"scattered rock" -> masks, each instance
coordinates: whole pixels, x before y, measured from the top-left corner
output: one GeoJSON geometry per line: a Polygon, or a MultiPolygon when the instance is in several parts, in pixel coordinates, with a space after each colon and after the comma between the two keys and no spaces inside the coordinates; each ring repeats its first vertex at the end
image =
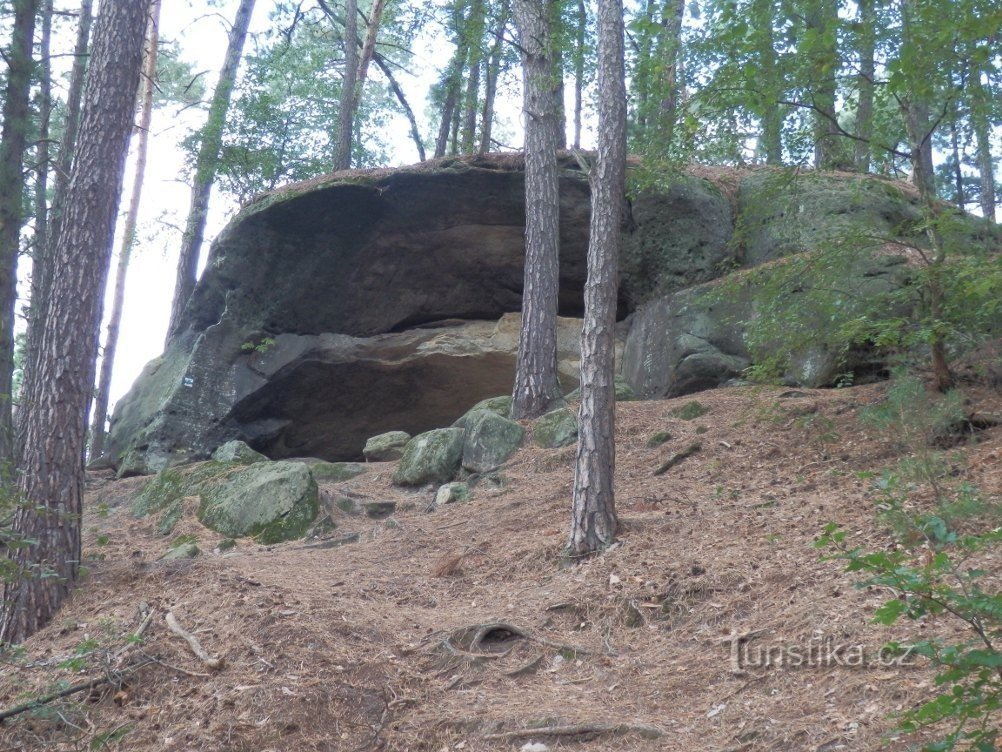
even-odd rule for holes
{"type": "Polygon", "coordinates": [[[418,486],[433,482],[438,483],[449,481],[460,467],[464,449],[463,429],[455,428],[444,428],[426,432],[413,437],[407,444],[395,470],[393,480],[395,484],[405,486],[418,486]]]}
{"type": "Polygon", "coordinates": [[[328,513],[320,517],[310,528],[304,537],[307,540],[320,540],[329,538],[336,529],[337,525],[328,513]]]}
{"type": "Polygon", "coordinates": [[[330,482],[343,482],[367,472],[368,468],[363,463],[345,462],[329,462],[310,458],[303,461],[309,468],[315,480],[330,482]]]}
{"type": "Polygon", "coordinates": [[[453,427],[463,428],[467,428],[470,421],[476,417],[479,412],[486,411],[491,412],[509,419],[511,412],[512,398],[510,394],[506,396],[491,397],[482,400],[477,403],[453,423],[453,427]]]}
{"type": "Polygon", "coordinates": [[[211,454],[211,459],[218,462],[225,462],[247,464],[269,460],[266,456],[253,449],[243,441],[237,440],[230,440],[219,447],[211,454]]]}
{"type": "Polygon", "coordinates": [[[335,498],[333,502],[334,507],[349,515],[356,515],[361,513],[359,506],[355,500],[350,497],[341,495],[335,498]]]}
{"type": "Polygon", "coordinates": [[[443,485],[438,489],[435,499],[435,506],[439,506],[452,503],[468,501],[470,494],[470,488],[467,483],[459,482],[451,482],[443,485]]]}
{"type": "Polygon", "coordinates": [[[694,420],[706,414],[709,410],[698,401],[694,400],[688,402],[681,406],[671,410],[670,414],[675,417],[681,420],[688,421],[694,420]]]}
{"type": "MultiPolygon", "coordinates": [[[[617,375],[614,382],[615,388],[615,397],[617,401],[629,401],[637,399],[636,392],[625,379],[622,375],[617,375]]],[[[579,387],[565,395],[565,399],[569,401],[576,401],[580,399],[580,389],[579,387]]]]}
{"type": "Polygon", "coordinates": [[[524,436],[524,431],[519,424],[492,412],[482,411],[472,416],[465,433],[462,455],[462,466],[468,471],[480,473],[496,469],[518,449],[524,436]]]}
{"type": "Polygon", "coordinates": [[[363,508],[366,516],[372,519],[383,519],[388,517],[396,511],[397,506],[395,502],[391,501],[371,501],[363,503],[363,508]]]}
{"type": "Polygon", "coordinates": [[[397,460],[402,456],[404,448],[412,436],[405,431],[391,431],[368,438],[362,453],[368,462],[377,462],[397,460]]]}
{"type": "Polygon", "coordinates": [[[543,415],[533,423],[533,441],[539,446],[545,448],[556,448],[566,446],[577,441],[578,429],[576,417],[570,409],[564,408],[559,408],[543,415]]]}
{"type": "Polygon", "coordinates": [[[200,555],[200,550],[195,543],[184,543],[173,547],[166,553],[160,557],[162,561],[180,560],[187,559],[192,559],[200,555]]]}
{"type": "Polygon", "coordinates": [[[208,527],[230,537],[253,537],[264,545],[303,537],[316,516],[318,509],[318,492],[316,483],[305,463],[284,461],[254,464],[229,475],[224,483],[206,483],[201,490],[202,502],[198,512],[199,520],[208,527]]]}
{"type": "Polygon", "coordinates": [[[673,435],[667,431],[658,431],[651,436],[646,443],[647,448],[655,448],[673,439],[673,435]]]}

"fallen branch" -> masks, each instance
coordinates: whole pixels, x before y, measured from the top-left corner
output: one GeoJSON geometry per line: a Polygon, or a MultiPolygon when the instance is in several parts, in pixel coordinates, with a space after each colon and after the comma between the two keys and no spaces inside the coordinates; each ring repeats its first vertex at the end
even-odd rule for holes
{"type": "Polygon", "coordinates": [[[702,450],[702,445],[698,442],[692,444],[686,448],[672,455],[653,472],[653,476],[658,476],[663,474],[683,461],[702,450]]]}
{"type": "Polygon", "coordinates": [[[153,662],[152,660],[146,660],[104,676],[91,679],[42,696],[4,710],[0,712],[0,724],[9,718],[45,705],[53,701],[70,695],[89,690],[107,684],[117,684],[125,673],[134,671],[153,662]]]}
{"type": "Polygon", "coordinates": [[[513,731],[485,735],[483,739],[488,740],[508,741],[541,736],[576,736],[588,734],[614,734],[621,735],[636,733],[649,739],[660,738],[665,733],[660,729],[656,727],[638,724],[574,724],[576,725],[553,726],[521,729],[513,731]]]}
{"type": "Polygon", "coordinates": [[[168,612],[165,618],[166,624],[171,631],[186,641],[193,653],[211,670],[221,670],[224,666],[224,659],[220,657],[214,657],[209,655],[201,645],[196,637],[181,626],[175,617],[172,612],[168,612]]]}

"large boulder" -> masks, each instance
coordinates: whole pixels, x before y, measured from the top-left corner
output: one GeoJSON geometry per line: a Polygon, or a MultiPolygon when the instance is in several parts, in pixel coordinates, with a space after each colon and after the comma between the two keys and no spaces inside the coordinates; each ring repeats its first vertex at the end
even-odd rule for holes
{"type": "MultiPolygon", "coordinates": [[[[887,294],[906,287],[909,275],[905,260],[899,256],[889,255],[877,257],[864,256],[850,260],[841,270],[837,290],[824,290],[827,305],[820,305],[810,284],[804,280],[784,294],[784,304],[796,308],[797,324],[749,337],[749,326],[762,314],[762,307],[774,304],[761,290],[769,290],[768,276],[783,273],[780,266],[724,282],[711,283],[682,290],[647,303],[635,314],[622,361],[623,376],[642,399],[678,396],[716,387],[742,376],[747,367],[776,360],[784,383],[809,387],[829,386],[842,372],[870,369],[875,364],[872,349],[845,350],[831,322],[832,305],[846,321],[865,312],[876,301],[884,301],[887,294]]],[[[881,311],[888,316],[905,311],[896,309],[881,311]]]]}
{"type": "Polygon", "coordinates": [[[676,175],[663,187],[646,189],[630,201],[630,224],[623,241],[622,286],[632,306],[656,296],[717,278],[734,264],[735,252],[732,242],[734,220],[730,204],[719,188],[707,180],[685,175],[676,175]]]}
{"type": "Polygon", "coordinates": [[[462,466],[467,470],[476,473],[488,472],[497,468],[515,452],[521,444],[525,432],[519,424],[493,412],[485,410],[470,417],[466,424],[463,446],[462,466]]]}
{"type": "Polygon", "coordinates": [[[133,502],[132,511],[138,517],[158,514],[157,532],[167,535],[182,516],[185,499],[192,499],[197,505],[197,516],[204,525],[231,537],[253,537],[266,544],[302,537],[316,516],[318,509],[318,487],[307,464],[300,462],[257,462],[249,465],[213,461],[180,468],[167,468],[147,483],[133,502]]]}
{"type": "Polygon", "coordinates": [[[393,483],[403,486],[419,486],[428,483],[443,483],[452,479],[459,468],[463,454],[463,440],[464,430],[459,428],[444,428],[426,432],[412,438],[408,443],[394,473],[393,483]]]}

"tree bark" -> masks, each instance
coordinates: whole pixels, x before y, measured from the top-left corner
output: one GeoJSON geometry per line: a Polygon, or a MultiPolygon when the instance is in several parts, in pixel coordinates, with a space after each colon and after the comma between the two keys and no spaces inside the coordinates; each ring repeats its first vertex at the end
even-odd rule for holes
{"type": "Polygon", "coordinates": [[[13,526],[14,534],[33,542],[10,553],[18,576],[5,584],[0,619],[0,642],[19,643],[49,622],[65,598],[77,574],[80,557],[80,521],[87,411],[93,384],[104,286],[107,276],[138,83],[147,13],[146,2],[106,2],[96,23],[91,75],[86,85],[77,152],[68,189],[64,221],[74,231],[59,234],[38,369],[27,385],[26,428],[19,488],[26,502],[18,507],[13,526]]]}
{"type": "Polygon", "coordinates": [[[229,36],[225,58],[211,102],[207,122],[203,129],[195,166],[189,211],[182,240],[167,338],[168,345],[179,335],[182,314],[195,286],[211,191],[216,172],[225,122],[250,21],[256,0],[241,0],[229,36]]]}
{"type": "Polygon", "coordinates": [[[763,84],[765,95],[762,105],[762,147],[767,165],[776,166],[782,165],[782,116],[779,103],[780,96],[774,35],[774,11],[773,0],[755,0],[752,14],[754,21],[758,26],[756,32],[759,62],[762,70],[763,84]]]}
{"type": "Polygon", "coordinates": [[[7,55],[7,86],[3,106],[3,124],[0,136],[0,477],[8,477],[13,471],[16,458],[12,406],[15,313],[17,296],[17,269],[20,246],[20,231],[25,220],[23,199],[24,185],[24,158],[29,120],[30,87],[34,63],[32,56],[35,22],[39,4],[38,0],[15,0],[10,46],[7,55]]]}
{"type": "MultiPolygon", "coordinates": [[[[41,351],[41,336],[45,326],[45,313],[51,282],[54,247],[59,234],[78,128],[82,95],[87,68],[88,50],[92,20],[92,0],[82,0],[78,16],[78,22],[69,89],[67,95],[66,114],[54,169],[54,184],[53,197],[49,211],[45,247],[37,249],[33,258],[31,293],[28,323],[24,382],[29,381],[37,367],[38,356],[41,351]]],[[[21,447],[23,443],[23,422],[19,417],[17,423],[17,446],[21,447]]],[[[19,416],[24,414],[24,403],[22,394],[22,407],[19,416]]]]}
{"type": "Polygon", "coordinates": [[[487,64],[485,87],[485,99],[481,118],[480,141],[479,154],[487,154],[491,149],[493,125],[495,114],[495,105],[498,79],[500,74],[504,31],[507,26],[509,18],[509,8],[507,2],[503,2],[501,7],[487,64]]]}
{"type": "Polygon", "coordinates": [[[836,73],[839,65],[836,36],[838,4],[825,0],[809,0],[806,22],[807,27],[816,33],[817,47],[812,50],[811,70],[813,91],[811,97],[814,107],[814,168],[829,170],[841,167],[838,152],[840,141],[836,117],[836,73]]]}
{"type": "Polygon", "coordinates": [[[51,168],[50,129],[52,107],[51,84],[51,39],[53,8],[53,0],[44,0],[41,12],[41,29],[39,45],[40,68],[38,78],[38,95],[37,104],[38,139],[36,145],[36,156],[34,198],[34,235],[32,253],[32,270],[41,265],[39,261],[43,258],[48,239],[48,176],[51,168]]]}
{"type": "Polygon", "coordinates": [[[574,95],[573,138],[573,148],[577,150],[581,148],[583,97],[585,66],[585,50],[587,26],[587,8],[584,0],[578,0],[577,6],[575,42],[575,72],[574,95]]]}
{"type": "Polygon", "coordinates": [[[622,211],[625,192],[626,134],[626,104],[622,0],[599,0],[597,13],[598,33],[598,154],[591,178],[592,208],[588,254],[588,278],[585,289],[585,319],[581,340],[581,399],[578,418],[579,435],[574,478],[571,530],[568,543],[568,554],[574,558],[589,555],[611,544],[618,530],[614,493],[615,455],[615,324],[622,211]]]}
{"type": "Polygon", "coordinates": [[[858,0],[858,16],[860,29],[859,46],[858,102],[856,116],[856,135],[858,139],[854,143],[854,161],[856,171],[864,174],[869,172],[872,155],[872,147],[870,142],[873,132],[873,124],[876,24],[876,0],[858,0]]]}
{"type": "Polygon", "coordinates": [[[459,101],[464,62],[467,56],[467,41],[462,27],[463,23],[461,19],[456,22],[459,29],[459,37],[457,41],[457,48],[451,61],[444,81],[445,93],[442,108],[442,116],[434,154],[435,158],[443,157],[448,150],[450,137],[459,101]]]}
{"type": "MultiPolygon", "coordinates": [[[[370,64],[374,56],[376,40],[386,0],[374,0],[367,25],[365,38],[360,55],[346,53],[346,68],[341,97],[339,137],[336,149],[335,170],[351,169],[355,121],[370,64]],[[357,57],[357,69],[352,76],[348,69],[357,57]]],[[[354,18],[358,15],[357,0],[348,0],[346,11],[346,45],[350,45],[350,39],[357,39],[357,23],[348,22],[347,18],[354,18]]]]}
{"type": "Polygon", "coordinates": [[[392,73],[389,66],[377,52],[372,59],[386,78],[400,105],[409,121],[411,136],[417,150],[420,162],[426,161],[426,157],[424,145],[415,115],[402,90],[392,73]]]}
{"type": "Polygon", "coordinates": [[[662,31],[659,43],[658,56],[663,62],[664,68],[660,78],[660,89],[662,93],[660,102],[656,127],[658,132],[657,141],[662,150],[667,150],[673,142],[679,102],[681,98],[681,92],[678,85],[678,72],[681,43],[681,34],[686,2],[682,0],[669,0],[662,10],[662,31]]]}
{"type": "Polygon", "coordinates": [[[559,261],[559,178],[556,160],[558,119],[552,54],[551,0],[514,0],[514,16],[519,35],[523,65],[525,136],[526,242],[522,315],[511,415],[516,420],[540,415],[561,398],[557,372],[556,327],[559,261]]]}
{"type": "Polygon", "coordinates": [[[980,78],[981,72],[975,69],[971,74],[971,85],[974,95],[971,111],[971,117],[976,145],[976,157],[979,173],[979,202],[983,216],[992,221],[995,219],[996,211],[994,168],[991,150],[991,129],[986,111],[991,101],[980,78]]]}
{"type": "Polygon", "coordinates": [[[122,242],[116,271],[112,306],[109,317],[92,413],[91,442],[90,453],[92,458],[100,457],[104,452],[107,416],[110,398],[110,391],[124,304],[126,278],[135,242],[139,211],[143,189],[153,105],[159,36],[158,32],[161,0],[151,0],[144,56],[139,123],[136,128],[136,158],[132,191],[123,229],[122,242]]]}

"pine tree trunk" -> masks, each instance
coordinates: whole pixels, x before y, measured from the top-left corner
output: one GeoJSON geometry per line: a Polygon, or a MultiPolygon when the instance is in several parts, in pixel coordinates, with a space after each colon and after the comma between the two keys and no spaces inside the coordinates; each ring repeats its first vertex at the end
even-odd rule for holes
{"type": "Polygon", "coordinates": [[[42,265],[38,262],[43,258],[48,239],[48,177],[50,168],[50,127],[52,108],[51,83],[51,63],[50,58],[53,9],[53,0],[44,0],[41,12],[41,31],[39,45],[39,63],[37,110],[38,139],[36,145],[36,157],[34,199],[34,241],[32,251],[32,270],[42,265]]]}
{"type": "Polygon", "coordinates": [[[808,6],[807,27],[816,33],[819,47],[813,51],[812,80],[813,89],[812,100],[815,108],[814,117],[814,168],[829,170],[841,167],[838,150],[840,144],[836,118],[836,83],[835,74],[839,64],[835,32],[838,21],[838,5],[827,0],[811,0],[808,6]]]}
{"type": "Polygon", "coordinates": [[[752,15],[757,26],[756,35],[758,42],[758,54],[763,76],[763,83],[767,93],[763,107],[762,118],[762,150],[764,151],[766,164],[776,166],[782,165],[782,116],[778,102],[780,96],[773,26],[774,22],[774,9],[772,0],[755,0],[752,15]]]}
{"type": "Polygon", "coordinates": [[[497,91],[497,84],[500,73],[503,37],[508,21],[508,5],[506,1],[501,8],[487,65],[485,87],[485,97],[481,120],[479,154],[487,154],[491,149],[493,125],[495,114],[495,103],[497,91]]]}
{"type": "Polygon", "coordinates": [[[584,0],[578,0],[577,5],[575,44],[575,71],[573,137],[573,148],[577,150],[581,148],[583,96],[586,52],[585,48],[587,25],[587,8],[584,0]]]}
{"type": "Polygon", "coordinates": [[[131,196],[123,230],[122,242],[116,271],[112,306],[108,321],[99,377],[95,394],[92,421],[90,454],[93,459],[103,455],[111,384],[124,305],[126,278],[135,242],[139,210],[143,189],[153,105],[159,36],[158,32],[161,0],[151,0],[144,56],[139,123],[136,129],[137,140],[135,169],[131,196]]]}
{"type": "Polygon", "coordinates": [[[858,14],[860,30],[859,47],[860,68],[858,78],[858,102],[856,116],[856,135],[859,139],[854,142],[854,162],[856,171],[864,174],[869,172],[872,153],[871,139],[873,132],[874,82],[875,72],[876,9],[875,5],[878,0],[858,0],[858,14]]]}
{"type": "MultiPolygon", "coordinates": [[[[54,169],[54,184],[53,197],[49,211],[45,246],[36,249],[32,265],[32,283],[28,323],[24,382],[29,381],[37,367],[38,356],[41,351],[41,336],[45,326],[45,313],[52,273],[52,261],[55,243],[60,233],[62,215],[77,135],[82,95],[87,68],[88,50],[92,20],[92,0],[82,0],[78,16],[78,24],[70,82],[67,95],[66,114],[54,169]]],[[[17,423],[17,446],[21,447],[23,443],[23,422],[20,417],[24,412],[23,395],[17,423]]]]}
{"type": "Polygon", "coordinates": [[[180,333],[181,317],[196,284],[198,268],[212,186],[215,177],[225,122],[250,21],[256,0],[241,0],[229,37],[225,58],[212,99],[206,124],[203,129],[195,166],[190,205],[179,256],[175,286],[167,338],[168,346],[180,333]]]}
{"type": "Polygon", "coordinates": [[[378,53],[374,55],[373,60],[386,78],[401,107],[409,121],[411,137],[415,145],[421,162],[426,160],[424,144],[415,115],[401,88],[393,75],[392,70],[378,53]]]}
{"type": "Polygon", "coordinates": [[[979,173],[979,202],[983,216],[994,222],[996,212],[994,168],[991,150],[991,130],[986,112],[990,105],[990,99],[980,78],[980,71],[974,70],[971,75],[974,98],[971,115],[972,124],[976,143],[976,157],[979,173]]]}
{"type": "Polygon", "coordinates": [[[459,102],[463,65],[467,55],[465,37],[461,35],[445,80],[445,97],[442,108],[442,116],[434,154],[435,158],[443,157],[447,152],[456,112],[459,102]]]}
{"type": "Polygon", "coordinates": [[[611,544],[618,530],[614,493],[615,455],[615,320],[617,304],[618,262],[621,239],[621,220],[625,188],[626,138],[626,105],[622,0],[599,0],[597,13],[598,31],[598,155],[591,177],[592,207],[588,256],[588,278],[585,289],[585,319],[581,341],[581,399],[578,418],[579,436],[574,477],[571,531],[567,551],[571,557],[587,556],[611,544]]]}
{"type": "Polygon", "coordinates": [[[462,145],[461,152],[465,154],[472,154],[476,143],[477,119],[479,101],[480,81],[480,75],[482,63],[477,52],[478,59],[470,64],[465,101],[462,135],[462,145]]]}
{"type": "Polygon", "coordinates": [[[51,292],[37,373],[24,387],[29,396],[19,490],[28,503],[19,507],[14,520],[14,534],[34,542],[10,553],[19,576],[5,584],[0,619],[0,642],[19,643],[49,622],[65,598],[77,574],[81,554],[80,521],[87,411],[94,375],[103,293],[107,275],[138,84],[147,11],[145,2],[105,3],[96,24],[90,75],[86,86],[77,151],[67,194],[64,221],[74,231],[61,233],[56,243],[51,292]]]}
{"type": "Polygon", "coordinates": [[[681,44],[681,36],[686,0],[669,0],[662,10],[662,31],[659,43],[658,55],[664,66],[660,79],[661,98],[658,115],[657,128],[658,132],[657,141],[662,150],[667,150],[672,145],[676,125],[678,105],[681,98],[681,93],[678,82],[678,72],[681,44]]]}
{"type": "Polygon", "coordinates": [[[357,0],[346,0],[344,42],[345,62],[339,106],[339,127],[334,156],[333,166],[335,170],[346,169],[350,166],[353,123],[352,111],[357,79],[358,65],[357,0]]]}
{"type": "Polygon", "coordinates": [[[20,231],[25,219],[23,202],[24,180],[24,157],[30,120],[29,95],[34,62],[32,58],[34,27],[39,4],[38,0],[15,0],[10,47],[7,53],[7,86],[3,106],[3,124],[0,139],[0,478],[8,478],[16,461],[12,406],[17,268],[20,249],[20,231]]]}
{"type": "Polygon", "coordinates": [[[525,134],[526,242],[522,315],[511,415],[516,420],[540,415],[561,398],[557,372],[556,326],[559,264],[559,181],[556,156],[558,120],[552,55],[550,0],[514,0],[514,15],[522,50],[525,134]]]}

